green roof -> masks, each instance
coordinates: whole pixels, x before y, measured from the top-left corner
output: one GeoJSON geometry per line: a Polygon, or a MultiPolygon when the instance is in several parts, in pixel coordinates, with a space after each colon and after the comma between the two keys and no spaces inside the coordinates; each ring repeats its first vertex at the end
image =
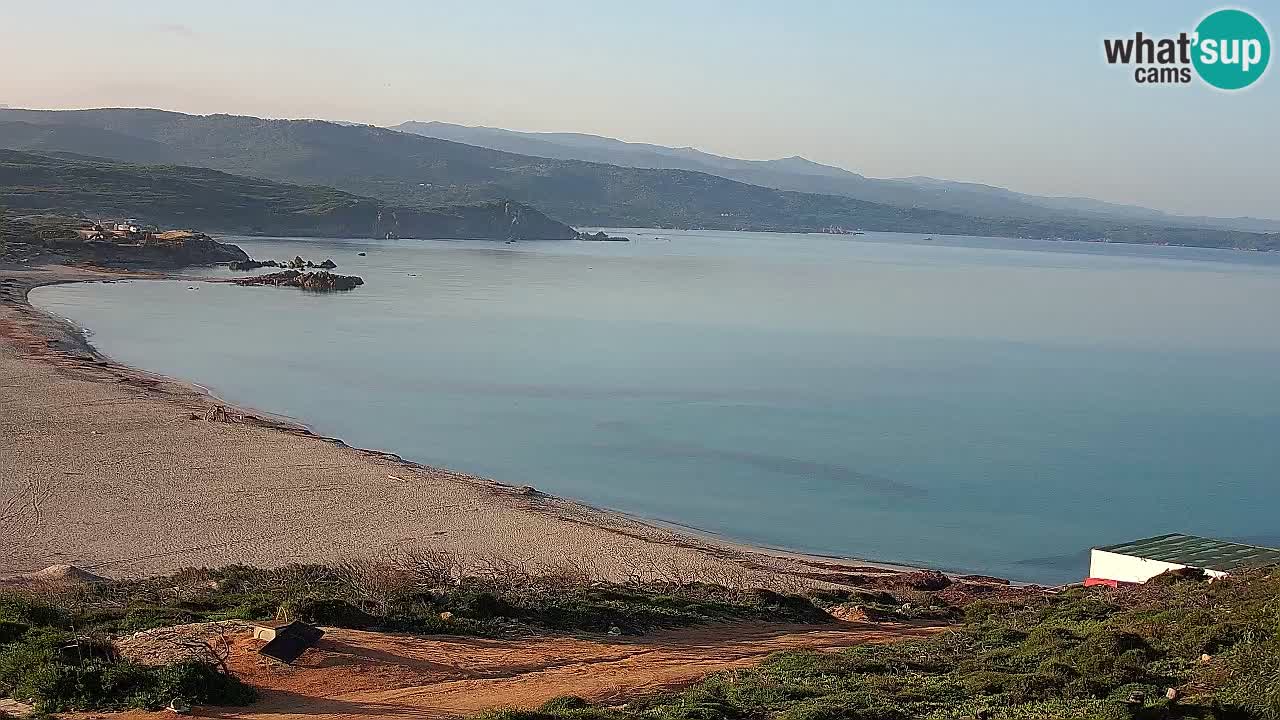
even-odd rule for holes
{"type": "Polygon", "coordinates": [[[1125,543],[1096,548],[1098,550],[1193,567],[1224,572],[1280,564],[1280,549],[1255,546],[1175,533],[1157,536],[1125,543]]]}

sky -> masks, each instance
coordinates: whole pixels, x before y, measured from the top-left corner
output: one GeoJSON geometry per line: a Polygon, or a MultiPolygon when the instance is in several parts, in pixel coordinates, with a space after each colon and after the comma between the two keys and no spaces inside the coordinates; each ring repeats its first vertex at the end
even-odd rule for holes
{"type": "MultiPolygon", "coordinates": [[[[0,0],[0,104],[30,108],[152,107],[202,114],[218,112],[282,118],[319,118],[390,125],[409,120],[433,120],[532,131],[574,131],[755,159],[799,155],[875,177],[927,176],[992,184],[1035,194],[1084,196],[1190,214],[1280,217],[1280,69],[1270,68],[1259,83],[1231,94],[1201,84],[1152,86],[1135,84],[1131,70],[1104,62],[1101,40],[1143,34],[1168,37],[1189,30],[1220,3],[1135,0],[1131,2],[927,2],[636,0],[447,1],[141,0],[120,1],[0,0]]],[[[1248,8],[1270,28],[1280,27],[1280,6],[1257,2],[1248,8]]]]}

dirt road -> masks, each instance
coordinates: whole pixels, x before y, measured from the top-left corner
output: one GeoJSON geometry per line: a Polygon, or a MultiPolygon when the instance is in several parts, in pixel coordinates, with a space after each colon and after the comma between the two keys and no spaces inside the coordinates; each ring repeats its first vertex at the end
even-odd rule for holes
{"type": "MultiPolygon", "coordinates": [[[[931,634],[939,628],[840,623],[827,626],[771,625],[729,625],[664,632],[640,638],[596,638],[542,637],[497,640],[459,637],[426,638],[334,629],[291,668],[264,660],[254,652],[260,643],[242,634],[235,637],[231,666],[240,677],[260,689],[260,701],[246,709],[197,708],[196,716],[264,720],[303,718],[448,718],[469,716],[488,709],[504,707],[533,708],[556,696],[577,695],[594,701],[621,702],[628,698],[684,686],[711,672],[755,665],[773,652],[797,649],[828,650],[931,634]]],[[[161,713],[129,713],[128,718],[161,717],[161,713]]]]}

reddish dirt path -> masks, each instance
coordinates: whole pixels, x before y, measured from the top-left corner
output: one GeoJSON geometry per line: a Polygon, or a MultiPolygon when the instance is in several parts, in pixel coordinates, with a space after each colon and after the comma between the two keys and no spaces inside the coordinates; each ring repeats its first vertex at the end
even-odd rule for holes
{"type": "MultiPolygon", "coordinates": [[[[501,640],[456,637],[426,638],[334,629],[291,668],[264,661],[254,652],[259,642],[238,637],[230,663],[239,676],[260,689],[260,700],[247,709],[201,708],[194,714],[201,717],[277,720],[288,718],[453,718],[501,707],[533,708],[558,695],[578,695],[594,701],[614,701],[684,686],[713,671],[751,666],[775,651],[799,649],[829,650],[931,634],[940,628],[842,623],[824,626],[780,625],[729,625],[664,632],[638,638],[537,637],[501,640]]],[[[156,717],[160,714],[130,713],[131,718],[156,717]]]]}

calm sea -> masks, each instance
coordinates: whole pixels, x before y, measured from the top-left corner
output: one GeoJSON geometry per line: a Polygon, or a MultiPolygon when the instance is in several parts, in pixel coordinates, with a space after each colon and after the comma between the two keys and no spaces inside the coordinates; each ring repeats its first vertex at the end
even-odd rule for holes
{"type": "Polygon", "coordinates": [[[858,237],[639,230],[631,243],[378,241],[230,238],[257,258],[330,258],[367,284],[348,294],[316,295],[289,289],[162,281],[68,285],[35,291],[35,303],[90,330],[94,345],[122,362],[200,383],[228,400],[296,418],[322,433],[433,465],[449,467],[759,544],[1050,582],[1081,579],[1089,546],[1175,531],[1274,544],[1280,534],[1280,256],[1243,252],[872,233],[858,237]]]}

